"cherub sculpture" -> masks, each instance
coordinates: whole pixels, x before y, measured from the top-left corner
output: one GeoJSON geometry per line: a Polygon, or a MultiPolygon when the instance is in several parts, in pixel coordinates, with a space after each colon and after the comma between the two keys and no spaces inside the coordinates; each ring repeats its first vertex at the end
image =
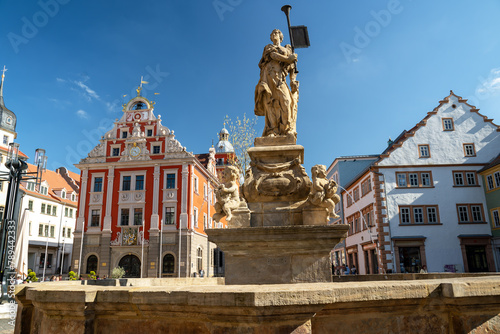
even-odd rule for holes
{"type": "Polygon", "coordinates": [[[218,223],[225,215],[228,222],[232,219],[232,213],[231,211],[239,207],[240,203],[239,192],[239,186],[238,182],[239,178],[239,169],[234,166],[227,166],[224,171],[224,179],[225,183],[221,184],[215,191],[216,198],[216,202],[214,206],[215,212],[212,217],[218,223]]]}
{"type": "Polygon", "coordinates": [[[326,177],[326,165],[316,165],[311,168],[312,179],[311,192],[310,190],[309,201],[310,203],[316,206],[323,207],[327,208],[330,218],[340,218],[335,212],[335,205],[340,202],[340,196],[336,194],[337,190],[337,183],[333,180],[328,180],[326,177]]]}

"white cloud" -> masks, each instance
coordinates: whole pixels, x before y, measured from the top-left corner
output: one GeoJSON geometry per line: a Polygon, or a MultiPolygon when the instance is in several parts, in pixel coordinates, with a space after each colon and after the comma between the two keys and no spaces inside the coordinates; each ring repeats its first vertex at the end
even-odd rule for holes
{"type": "Polygon", "coordinates": [[[93,98],[97,100],[100,100],[100,98],[98,94],[93,90],[86,85],[81,81],[74,81],[74,82],[76,85],[84,90],[84,94],[87,98],[89,101],[93,98]]]}
{"type": "Polygon", "coordinates": [[[495,68],[491,70],[487,79],[480,77],[481,84],[476,88],[476,92],[480,94],[490,93],[492,94],[499,93],[500,91],[500,68],[495,68]]]}
{"type": "Polygon", "coordinates": [[[81,109],[76,112],[77,116],[83,119],[88,119],[89,117],[87,113],[86,111],[85,113],[85,111],[81,109]]]}
{"type": "Polygon", "coordinates": [[[67,81],[61,78],[56,78],[56,81],[62,83],[67,81]]]}

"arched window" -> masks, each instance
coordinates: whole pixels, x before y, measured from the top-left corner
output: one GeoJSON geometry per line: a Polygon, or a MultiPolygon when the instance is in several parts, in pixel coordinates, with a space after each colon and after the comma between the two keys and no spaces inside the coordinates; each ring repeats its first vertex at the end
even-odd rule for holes
{"type": "Polygon", "coordinates": [[[202,262],[203,255],[203,251],[201,247],[197,249],[197,270],[198,272],[203,269],[203,260],[202,262]]]}
{"type": "Polygon", "coordinates": [[[92,271],[97,272],[98,263],[98,259],[97,256],[93,255],[90,255],[87,260],[86,273],[89,274],[91,270],[92,271]]]}
{"type": "Polygon", "coordinates": [[[165,274],[173,274],[175,270],[175,259],[173,255],[171,254],[166,254],[163,259],[163,265],[162,272],[165,274]]]}

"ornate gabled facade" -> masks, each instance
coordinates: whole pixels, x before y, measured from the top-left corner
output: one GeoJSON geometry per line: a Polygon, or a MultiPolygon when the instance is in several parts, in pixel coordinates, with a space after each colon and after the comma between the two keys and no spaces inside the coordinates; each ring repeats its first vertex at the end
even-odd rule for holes
{"type": "Polygon", "coordinates": [[[397,139],[389,142],[389,146],[369,168],[349,182],[343,194],[344,218],[351,228],[345,242],[348,266],[356,265],[360,274],[380,272],[418,273],[425,265],[429,272],[457,271],[462,272],[494,271],[498,269],[495,265],[490,220],[486,199],[483,191],[484,183],[477,173],[498,155],[500,144],[500,127],[452,92],[419,123],[408,131],[403,131],[397,139]]]}
{"type": "Polygon", "coordinates": [[[224,227],[223,223],[213,226],[211,216],[213,212],[213,189],[218,186],[215,170],[214,152],[208,155],[205,165],[176,140],[173,131],[162,125],[161,117],[154,114],[154,103],[141,96],[139,87],[137,96],[124,105],[122,118],[115,121],[113,128],[104,135],[97,146],[77,166],[81,171],[81,188],[72,265],[74,269],[82,274],[94,271],[102,277],[111,275],[112,269],[119,266],[125,268],[127,277],[156,277],[163,276],[184,277],[199,274],[201,270],[208,275],[220,273],[221,269],[211,259],[216,246],[208,242],[204,229],[212,227],[224,227]]]}

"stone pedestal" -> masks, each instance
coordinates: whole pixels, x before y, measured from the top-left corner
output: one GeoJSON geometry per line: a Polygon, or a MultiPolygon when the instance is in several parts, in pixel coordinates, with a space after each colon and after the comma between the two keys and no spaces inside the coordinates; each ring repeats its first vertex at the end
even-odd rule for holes
{"type": "Polygon", "coordinates": [[[207,229],[208,239],[217,244],[225,254],[226,263],[225,270],[226,284],[272,284],[314,282],[332,282],[332,276],[330,258],[330,250],[347,235],[348,225],[328,225],[326,226],[284,226],[262,227],[219,229],[207,229]]]}
{"type": "Polygon", "coordinates": [[[251,227],[257,227],[294,225],[302,225],[302,210],[299,205],[306,200],[310,192],[311,182],[303,166],[304,148],[296,143],[294,136],[280,136],[276,137],[263,137],[255,139],[255,147],[249,148],[248,153],[251,159],[250,168],[247,172],[242,190],[251,212],[251,227]]]}

